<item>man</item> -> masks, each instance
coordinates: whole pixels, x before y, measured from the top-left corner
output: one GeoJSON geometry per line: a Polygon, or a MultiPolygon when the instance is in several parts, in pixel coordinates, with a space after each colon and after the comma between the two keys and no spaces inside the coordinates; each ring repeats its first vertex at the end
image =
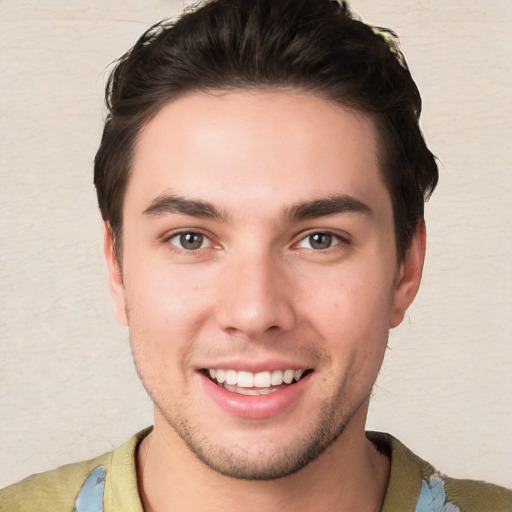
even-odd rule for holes
{"type": "Polygon", "coordinates": [[[32,477],[2,491],[1,510],[110,510],[183,511],[232,507],[237,510],[478,511],[512,510],[512,493],[494,485],[446,478],[391,436],[364,432],[369,399],[386,347],[389,329],[400,324],[419,287],[425,250],[424,204],[437,183],[437,166],[418,129],[421,100],[404,61],[388,32],[376,31],[353,18],[346,6],[324,0],[215,0],[183,16],[177,23],[152,27],[118,63],[106,88],[110,112],[95,163],[95,183],[105,227],[105,251],[118,321],[128,326],[137,371],[155,406],[155,424],[109,454],[32,477]]]}

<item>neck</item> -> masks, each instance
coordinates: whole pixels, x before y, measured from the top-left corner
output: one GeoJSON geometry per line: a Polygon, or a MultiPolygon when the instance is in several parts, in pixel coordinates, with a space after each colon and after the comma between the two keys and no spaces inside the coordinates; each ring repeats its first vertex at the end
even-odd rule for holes
{"type": "Polygon", "coordinates": [[[314,512],[353,510],[373,512],[380,511],[386,490],[389,473],[389,460],[377,451],[364,435],[364,425],[354,417],[341,436],[315,460],[296,473],[279,479],[267,481],[242,480],[225,476],[213,471],[196,458],[163,419],[157,415],[153,432],[141,442],[137,456],[137,472],[142,503],[146,512],[168,512],[175,510],[186,512],[204,509],[223,512],[228,506],[240,512],[259,512],[263,509],[269,512],[283,512],[299,510],[307,510],[314,512]]]}

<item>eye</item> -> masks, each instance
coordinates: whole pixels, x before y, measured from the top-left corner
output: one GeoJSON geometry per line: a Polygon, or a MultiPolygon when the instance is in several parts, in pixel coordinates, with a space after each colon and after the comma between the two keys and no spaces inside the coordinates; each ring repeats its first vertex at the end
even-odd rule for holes
{"type": "Polygon", "coordinates": [[[309,235],[304,238],[299,242],[298,247],[316,250],[325,250],[337,245],[341,242],[341,238],[338,236],[330,233],[316,232],[309,235]]]}
{"type": "Polygon", "coordinates": [[[210,239],[201,233],[197,232],[181,232],[169,238],[169,242],[173,245],[180,249],[188,251],[192,251],[208,247],[211,245],[210,239]]]}

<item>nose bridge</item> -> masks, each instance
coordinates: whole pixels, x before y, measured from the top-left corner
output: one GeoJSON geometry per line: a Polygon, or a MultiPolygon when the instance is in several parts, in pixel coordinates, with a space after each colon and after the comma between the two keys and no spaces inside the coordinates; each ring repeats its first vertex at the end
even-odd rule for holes
{"type": "Polygon", "coordinates": [[[242,250],[236,251],[227,258],[223,279],[225,286],[220,314],[220,319],[223,329],[240,332],[250,337],[257,336],[272,328],[287,330],[291,327],[294,321],[294,313],[283,262],[271,250],[251,245],[242,250]]]}

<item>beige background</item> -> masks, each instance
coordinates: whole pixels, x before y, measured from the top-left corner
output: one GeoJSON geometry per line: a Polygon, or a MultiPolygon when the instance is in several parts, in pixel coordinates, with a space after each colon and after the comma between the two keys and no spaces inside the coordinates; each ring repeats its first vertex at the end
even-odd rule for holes
{"type": "MultiPolygon", "coordinates": [[[[126,331],[115,323],[102,257],[100,221],[92,185],[92,162],[102,127],[102,92],[106,65],[127,49],[147,26],[182,7],[182,1],[0,0],[1,61],[0,66],[1,125],[0,273],[0,487],[30,474],[109,450],[151,421],[151,406],[132,368],[126,331]]],[[[396,29],[424,99],[423,127],[430,145],[441,161],[441,185],[427,209],[429,236],[427,265],[422,289],[403,326],[394,332],[368,420],[369,428],[391,431],[421,455],[452,476],[478,478],[512,486],[512,282],[511,74],[511,2],[507,0],[386,1],[353,0],[353,7],[368,21],[396,29]]]]}

